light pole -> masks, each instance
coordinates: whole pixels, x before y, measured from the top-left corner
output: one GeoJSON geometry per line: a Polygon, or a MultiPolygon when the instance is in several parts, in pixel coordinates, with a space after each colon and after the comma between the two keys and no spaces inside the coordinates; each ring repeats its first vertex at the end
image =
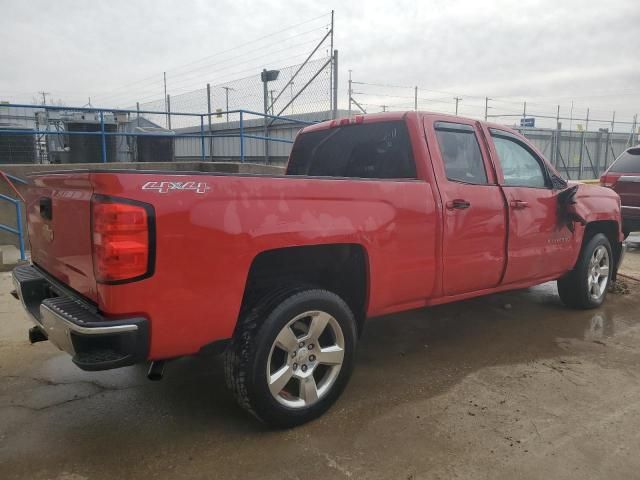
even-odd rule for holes
{"type": "Polygon", "coordinates": [[[268,101],[269,95],[268,86],[268,82],[277,80],[280,70],[268,70],[264,69],[261,73],[261,79],[263,83],[264,111],[264,127],[263,131],[264,141],[264,153],[265,163],[268,164],[269,162],[269,152],[268,129],[268,119],[267,117],[269,109],[268,101]]]}

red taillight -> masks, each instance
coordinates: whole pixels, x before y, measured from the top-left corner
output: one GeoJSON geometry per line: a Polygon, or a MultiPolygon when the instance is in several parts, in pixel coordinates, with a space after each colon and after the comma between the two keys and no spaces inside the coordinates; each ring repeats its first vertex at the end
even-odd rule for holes
{"type": "Polygon", "coordinates": [[[152,231],[153,211],[150,205],[132,201],[95,195],[92,199],[92,238],[94,271],[97,282],[104,283],[116,283],[135,280],[144,278],[152,273],[153,261],[152,240],[154,232],[152,231]]]}

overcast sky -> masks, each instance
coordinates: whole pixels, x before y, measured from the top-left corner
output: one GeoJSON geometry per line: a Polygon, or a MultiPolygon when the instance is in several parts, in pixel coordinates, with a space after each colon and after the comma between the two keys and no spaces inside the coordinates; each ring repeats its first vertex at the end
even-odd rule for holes
{"type": "MultiPolygon", "coordinates": [[[[461,107],[479,106],[485,94],[502,102],[528,100],[532,109],[550,111],[557,102],[567,106],[574,100],[576,110],[590,106],[592,115],[609,117],[615,109],[619,119],[629,119],[640,110],[640,10],[637,0],[465,1],[425,0],[419,1],[383,0],[324,2],[294,1],[289,2],[128,0],[90,1],[49,1],[0,0],[0,100],[31,101],[39,91],[51,92],[51,97],[72,105],[85,104],[88,97],[108,99],[107,93],[134,81],[149,79],[150,95],[161,94],[157,87],[165,70],[179,71],[181,66],[323,14],[335,8],[336,34],[335,46],[340,52],[340,96],[345,99],[348,69],[353,70],[354,79],[383,84],[418,85],[447,97],[451,93],[463,96],[461,107]]],[[[218,83],[215,72],[203,71],[197,83],[218,83]]]]}

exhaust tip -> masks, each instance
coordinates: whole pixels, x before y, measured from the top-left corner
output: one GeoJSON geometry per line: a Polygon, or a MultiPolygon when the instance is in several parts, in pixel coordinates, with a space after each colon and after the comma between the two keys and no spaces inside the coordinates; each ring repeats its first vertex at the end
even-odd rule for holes
{"type": "Polygon", "coordinates": [[[160,360],[158,361],[152,361],[149,368],[147,376],[149,380],[154,381],[158,381],[162,380],[164,372],[166,361],[164,360],[160,360]]]}

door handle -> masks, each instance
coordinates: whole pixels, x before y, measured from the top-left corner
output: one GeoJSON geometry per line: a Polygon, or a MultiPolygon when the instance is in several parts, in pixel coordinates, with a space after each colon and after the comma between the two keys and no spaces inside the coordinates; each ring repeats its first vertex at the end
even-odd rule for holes
{"type": "Polygon", "coordinates": [[[451,210],[454,209],[465,209],[469,208],[471,204],[467,201],[463,199],[453,199],[455,200],[448,201],[446,204],[446,208],[451,210]]]}
{"type": "Polygon", "coordinates": [[[515,209],[523,209],[529,207],[529,203],[525,201],[519,200],[512,200],[510,203],[511,207],[515,209]]]}

